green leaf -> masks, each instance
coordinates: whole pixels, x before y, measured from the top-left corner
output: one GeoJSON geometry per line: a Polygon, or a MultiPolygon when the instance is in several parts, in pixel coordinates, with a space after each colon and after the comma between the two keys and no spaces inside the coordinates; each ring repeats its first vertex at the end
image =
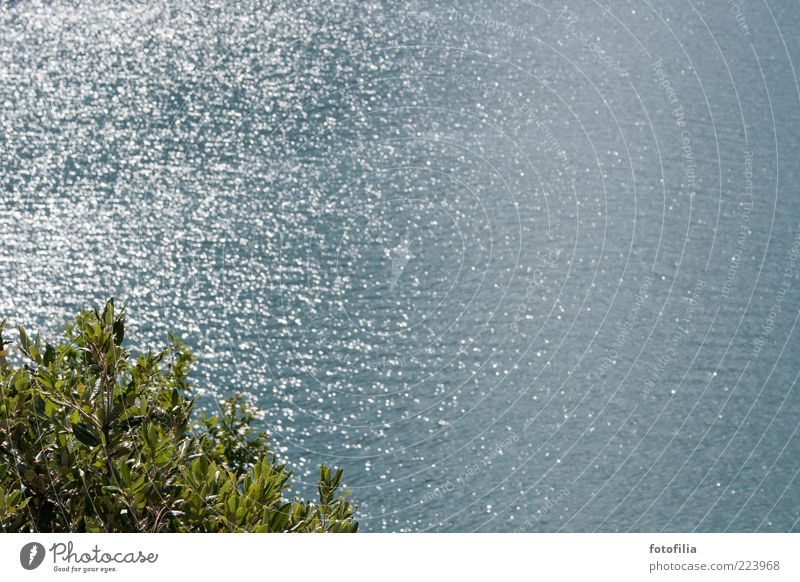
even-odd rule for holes
{"type": "Polygon", "coordinates": [[[97,431],[92,425],[86,422],[80,422],[72,426],[73,433],[80,442],[90,447],[95,447],[102,443],[100,434],[97,431]]]}
{"type": "Polygon", "coordinates": [[[121,318],[114,322],[113,327],[113,331],[115,340],[115,344],[118,346],[122,345],[124,338],[125,332],[124,325],[125,327],[125,322],[123,318],[121,318]]]}
{"type": "Polygon", "coordinates": [[[23,350],[27,351],[30,345],[30,341],[28,336],[25,330],[21,325],[18,329],[19,334],[20,344],[23,350]]]}
{"type": "Polygon", "coordinates": [[[102,318],[104,325],[110,325],[113,323],[114,309],[114,302],[113,298],[108,300],[105,306],[102,318]]]}

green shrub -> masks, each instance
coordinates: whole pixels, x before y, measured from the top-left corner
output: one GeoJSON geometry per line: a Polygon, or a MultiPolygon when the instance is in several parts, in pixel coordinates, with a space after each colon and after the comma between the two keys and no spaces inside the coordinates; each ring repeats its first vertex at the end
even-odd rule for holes
{"type": "Polygon", "coordinates": [[[291,474],[268,449],[266,435],[252,428],[255,410],[240,394],[223,403],[221,416],[192,416],[195,402],[188,377],[193,359],[190,349],[170,334],[168,348],[134,356],[122,346],[125,333],[125,310],[116,310],[112,299],[101,312],[94,310],[81,312],[55,345],[31,338],[20,327],[18,349],[25,361],[19,367],[9,363],[2,335],[5,320],[0,326],[0,530],[13,532],[355,532],[354,509],[344,495],[337,495],[343,472],[320,467],[318,503],[285,498],[291,474]]]}

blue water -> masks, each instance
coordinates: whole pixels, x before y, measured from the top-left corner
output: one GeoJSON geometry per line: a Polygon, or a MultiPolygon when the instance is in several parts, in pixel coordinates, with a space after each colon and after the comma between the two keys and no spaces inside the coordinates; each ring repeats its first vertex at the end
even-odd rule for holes
{"type": "Polygon", "coordinates": [[[209,3],[11,2],[0,7],[0,263],[2,316],[52,337],[77,309],[112,296],[128,302],[136,346],[154,345],[171,329],[191,344],[201,359],[195,377],[205,407],[232,391],[245,391],[264,409],[263,426],[298,478],[297,493],[312,494],[318,463],[341,465],[366,531],[800,531],[798,336],[800,253],[798,35],[800,9],[792,3],[678,2],[585,3],[566,10],[555,2],[378,3],[222,2],[209,3]]]}

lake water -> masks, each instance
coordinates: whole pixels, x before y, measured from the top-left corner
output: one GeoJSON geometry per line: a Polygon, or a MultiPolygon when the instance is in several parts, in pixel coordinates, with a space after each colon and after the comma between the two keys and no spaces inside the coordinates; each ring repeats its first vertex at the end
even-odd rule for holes
{"type": "Polygon", "coordinates": [[[795,3],[681,2],[584,3],[566,12],[559,2],[444,2],[440,3],[196,2],[177,7],[157,2],[10,2],[0,7],[0,276],[0,313],[52,337],[77,309],[111,296],[128,302],[136,346],[155,345],[172,329],[192,345],[201,359],[195,376],[206,406],[232,391],[246,391],[264,410],[263,425],[299,480],[298,493],[311,494],[318,464],[342,465],[365,531],[787,531],[800,529],[798,338],[800,238],[800,91],[793,64],[800,56],[800,10],[795,3]]]}

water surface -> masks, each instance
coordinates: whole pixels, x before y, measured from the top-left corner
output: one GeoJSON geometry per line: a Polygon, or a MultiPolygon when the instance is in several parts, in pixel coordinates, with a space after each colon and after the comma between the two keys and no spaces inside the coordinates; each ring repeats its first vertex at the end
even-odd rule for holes
{"type": "Polygon", "coordinates": [[[796,77],[798,8],[771,3],[671,2],[591,3],[570,9],[543,2],[397,3],[229,2],[197,3],[13,2],[0,8],[0,175],[3,191],[0,213],[0,313],[52,337],[76,310],[112,295],[128,302],[137,346],[154,345],[171,329],[193,346],[201,360],[196,375],[206,406],[235,391],[246,391],[264,410],[263,426],[300,478],[299,494],[311,494],[318,463],[342,465],[366,531],[725,531],[797,531],[800,527],[797,336],[800,211],[797,155],[800,94],[796,77]]]}

